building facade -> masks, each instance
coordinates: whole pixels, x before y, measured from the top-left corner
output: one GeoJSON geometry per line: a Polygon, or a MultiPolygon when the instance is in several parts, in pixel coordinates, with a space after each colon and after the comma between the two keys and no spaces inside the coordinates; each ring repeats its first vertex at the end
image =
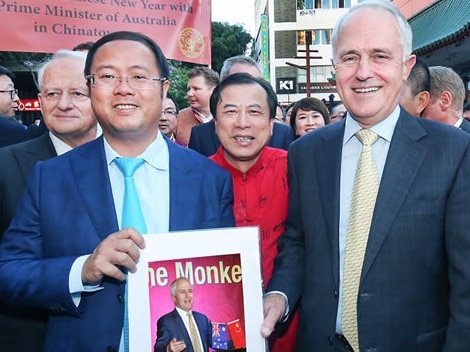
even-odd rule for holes
{"type": "Polygon", "coordinates": [[[256,18],[255,26],[258,30],[253,48],[253,54],[262,67],[264,78],[270,81],[276,92],[281,104],[286,105],[309,95],[324,100],[328,103],[332,100],[339,101],[339,97],[336,91],[334,71],[331,61],[332,57],[331,44],[332,31],[337,20],[348,8],[363,0],[256,0],[255,5],[256,18]]]}
{"type": "MultiPolygon", "coordinates": [[[[331,39],[332,31],[337,20],[348,8],[364,0],[255,0],[255,26],[258,30],[253,47],[253,55],[263,69],[263,75],[275,88],[279,101],[285,105],[303,98],[308,94],[328,102],[332,100],[340,101],[334,83],[334,70],[331,63],[332,54],[331,47],[331,39]],[[310,80],[310,92],[306,89],[310,80]],[[310,55],[310,60],[305,58],[310,55]]],[[[470,83],[470,12],[470,3],[466,0],[392,0],[408,20],[413,30],[413,52],[430,66],[439,65],[451,67],[463,78],[469,93],[470,83]]]]}

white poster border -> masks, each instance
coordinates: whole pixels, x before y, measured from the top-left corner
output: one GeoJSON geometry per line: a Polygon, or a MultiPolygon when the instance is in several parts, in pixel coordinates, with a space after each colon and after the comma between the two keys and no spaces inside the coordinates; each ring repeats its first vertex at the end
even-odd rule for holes
{"type": "Polygon", "coordinates": [[[230,254],[240,254],[242,273],[243,301],[245,320],[246,352],[265,351],[265,341],[260,334],[260,330],[263,319],[262,294],[261,262],[259,244],[259,227],[237,227],[231,228],[174,232],[162,234],[145,234],[146,249],[142,250],[136,273],[128,275],[128,294],[129,320],[129,339],[130,351],[153,351],[155,336],[151,336],[151,324],[157,324],[150,319],[150,308],[148,264],[152,262],[192,257],[205,257],[230,254]]]}

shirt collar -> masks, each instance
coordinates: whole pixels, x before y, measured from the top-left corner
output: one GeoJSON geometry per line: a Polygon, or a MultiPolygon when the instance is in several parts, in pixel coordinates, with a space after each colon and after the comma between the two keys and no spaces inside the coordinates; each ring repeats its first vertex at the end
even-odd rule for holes
{"type": "Polygon", "coordinates": [[[61,155],[73,149],[72,147],[60,139],[50,131],[49,132],[49,136],[51,140],[56,151],[57,155],[61,155]]]}
{"type": "MultiPolygon", "coordinates": [[[[376,133],[383,139],[389,142],[391,142],[394,130],[400,114],[400,108],[398,104],[390,115],[379,123],[371,127],[370,130],[376,133]]],[[[358,131],[362,129],[358,122],[352,118],[349,111],[346,116],[345,126],[345,130],[343,138],[343,145],[347,143],[358,131]]]]}
{"type": "MultiPolygon", "coordinates": [[[[144,159],[146,163],[157,169],[162,170],[169,170],[169,161],[168,146],[160,131],[157,131],[157,135],[155,139],[145,150],[142,154],[137,156],[144,159]]],[[[122,157],[110,146],[105,137],[103,138],[104,146],[107,164],[111,164],[115,158],[122,157]]]]}

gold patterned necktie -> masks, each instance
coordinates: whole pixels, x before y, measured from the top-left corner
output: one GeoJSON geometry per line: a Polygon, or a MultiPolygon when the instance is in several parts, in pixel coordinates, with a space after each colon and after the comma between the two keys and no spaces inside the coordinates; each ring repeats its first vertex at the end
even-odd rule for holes
{"type": "Polygon", "coordinates": [[[187,313],[189,320],[190,339],[193,347],[194,352],[202,352],[200,345],[199,337],[198,334],[194,320],[192,314],[189,312],[187,313]]]}
{"type": "Polygon", "coordinates": [[[379,137],[376,133],[366,129],[362,129],[356,133],[357,138],[362,142],[362,151],[358,162],[357,167],[352,194],[346,245],[343,273],[342,325],[342,332],[350,344],[354,351],[359,351],[359,344],[357,318],[357,301],[361,274],[371,223],[379,186],[379,178],[377,168],[372,155],[372,145],[376,142],[379,137]]]}

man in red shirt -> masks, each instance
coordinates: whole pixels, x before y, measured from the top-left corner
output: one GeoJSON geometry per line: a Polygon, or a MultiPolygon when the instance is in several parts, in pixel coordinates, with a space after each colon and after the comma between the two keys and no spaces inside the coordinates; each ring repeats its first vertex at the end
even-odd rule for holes
{"type": "MultiPolygon", "coordinates": [[[[217,152],[209,158],[232,174],[234,197],[233,209],[237,226],[259,226],[262,264],[263,283],[267,283],[272,274],[275,257],[277,253],[277,240],[284,231],[284,222],[287,215],[288,197],[287,166],[287,151],[280,149],[267,147],[272,133],[277,104],[277,97],[268,82],[244,73],[236,73],[225,78],[216,88],[210,99],[210,107],[215,123],[216,132],[221,144],[217,152]]],[[[297,318],[285,329],[281,330],[269,340],[271,352],[288,352],[294,350],[297,325],[297,318]]]]}

